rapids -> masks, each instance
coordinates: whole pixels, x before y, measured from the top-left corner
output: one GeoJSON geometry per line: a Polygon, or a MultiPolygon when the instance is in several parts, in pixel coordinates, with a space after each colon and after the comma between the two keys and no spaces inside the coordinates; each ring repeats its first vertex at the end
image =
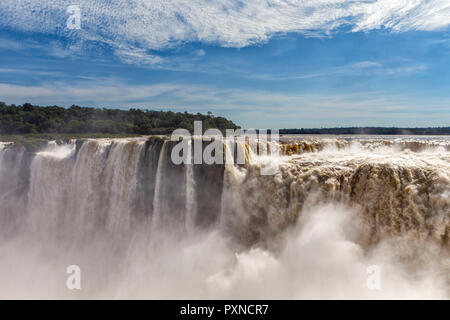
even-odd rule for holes
{"type": "MultiPolygon", "coordinates": [[[[399,137],[355,136],[343,137],[281,136],[279,154],[259,155],[270,146],[261,142],[254,143],[225,141],[225,152],[241,151],[245,158],[244,164],[176,165],[171,161],[171,151],[176,143],[159,138],[91,139],[85,141],[51,142],[36,152],[10,142],[0,144],[0,298],[356,298],[450,298],[450,137],[399,137]],[[82,271],[82,290],[70,291],[65,286],[67,265],[79,265],[82,271]],[[381,291],[366,288],[367,268],[375,264],[381,269],[381,291]],[[274,175],[261,175],[261,169],[268,165],[276,165],[277,169],[274,175]]],[[[192,157],[192,144],[188,157],[192,157]]]]}

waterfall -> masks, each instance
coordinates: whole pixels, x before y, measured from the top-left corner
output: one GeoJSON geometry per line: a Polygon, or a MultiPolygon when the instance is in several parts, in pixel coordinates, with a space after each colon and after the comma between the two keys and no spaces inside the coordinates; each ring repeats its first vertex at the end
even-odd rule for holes
{"type": "Polygon", "coordinates": [[[165,141],[160,152],[158,162],[156,174],[155,185],[155,189],[153,203],[154,203],[153,208],[154,208],[153,215],[153,219],[152,223],[156,228],[160,223],[161,217],[161,203],[162,199],[161,195],[162,191],[162,181],[164,172],[163,171],[163,165],[165,153],[166,145],[167,147],[167,142],[165,141]]]}
{"type": "MultiPolygon", "coordinates": [[[[195,225],[209,226],[215,222],[254,236],[253,241],[281,231],[296,221],[305,203],[335,201],[360,206],[372,228],[374,238],[380,237],[382,232],[397,233],[412,230],[426,237],[433,235],[447,240],[449,179],[448,140],[376,140],[314,139],[282,143],[280,148],[284,155],[278,156],[266,154],[273,147],[266,143],[228,140],[224,142],[226,156],[235,159],[243,156],[242,165],[173,165],[170,155],[175,142],[138,139],[92,139],[79,144],[75,141],[64,143],[51,142],[39,152],[28,152],[25,148],[3,143],[0,147],[0,200],[3,220],[12,215],[27,216],[29,227],[39,229],[43,225],[52,233],[58,233],[61,226],[69,224],[80,232],[93,232],[98,228],[104,228],[114,234],[128,231],[135,220],[139,225],[139,219],[151,219],[154,227],[175,226],[192,231],[195,225]],[[263,154],[266,161],[279,161],[279,170],[269,177],[260,174],[263,161],[259,154],[263,154]]],[[[189,140],[188,158],[193,158],[193,143],[189,140]]]]}
{"type": "MultiPolygon", "coordinates": [[[[303,283],[308,276],[299,276],[294,270],[313,272],[318,278],[333,271],[318,272],[327,262],[314,260],[316,251],[333,260],[333,251],[342,252],[342,274],[349,268],[357,273],[368,263],[384,263],[400,286],[392,289],[410,294],[398,288],[428,288],[436,297],[448,297],[449,284],[441,276],[423,277],[424,273],[448,275],[449,266],[450,210],[450,139],[436,137],[414,138],[361,137],[348,138],[285,137],[279,142],[224,140],[225,156],[235,159],[242,156],[241,164],[174,164],[171,160],[171,152],[176,143],[161,138],[91,139],[80,141],[51,142],[37,151],[13,143],[0,143],[0,250],[11,259],[31,265],[47,256],[55,257],[60,265],[76,260],[98,270],[92,281],[100,281],[101,293],[124,286],[124,292],[139,292],[138,296],[148,296],[140,285],[143,269],[148,271],[156,289],[149,296],[162,298],[166,289],[171,298],[178,296],[163,283],[181,283],[180,294],[189,292],[189,285],[198,287],[199,297],[224,297],[241,292],[262,292],[249,274],[248,267],[278,288],[276,297],[304,297],[305,291],[292,292],[288,290],[291,282],[278,268],[303,283]],[[277,168],[273,175],[261,175],[262,168],[272,162],[277,168]],[[404,270],[415,270],[416,283],[410,282],[404,270]],[[114,280],[114,272],[130,278],[124,283],[114,280]]],[[[187,157],[193,159],[194,145],[190,140],[187,157]]],[[[0,271],[7,273],[8,264],[0,262],[0,271]]],[[[338,278],[329,280],[341,284],[341,273],[338,278]]],[[[97,296],[97,292],[89,291],[86,295],[97,296]]],[[[44,277],[48,271],[38,268],[44,277]]]]}
{"type": "Polygon", "coordinates": [[[14,233],[17,226],[16,222],[20,223],[20,219],[25,213],[25,209],[27,201],[27,193],[29,185],[29,177],[31,157],[29,153],[26,152],[25,148],[8,144],[0,143],[0,225],[5,226],[4,234],[14,233]]]}
{"type": "Polygon", "coordinates": [[[185,164],[186,182],[186,228],[188,232],[193,232],[195,224],[196,214],[197,209],[196,205],[195,190],[196,186],[195,185],[195,181],[193,164],[194,162],[192,148],[193,148],[192,144],[192,140],[189,140],[189,146],[188,150],[187,159],[190,159],[190,164],[185,164]]]}

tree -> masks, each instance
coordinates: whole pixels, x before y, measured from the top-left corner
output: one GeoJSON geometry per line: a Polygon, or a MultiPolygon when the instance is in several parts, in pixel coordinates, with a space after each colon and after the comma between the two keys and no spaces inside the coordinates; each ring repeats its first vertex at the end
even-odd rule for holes
{"type": "Polygon", "coordinates": [[[184,128],[193,131],[194,121],[203,121],[205,129],[214,127],[223,131],[227,129],[236,129],[237,127],[234,123],[222,117],[214,117],[210,111],[207,115],[197,114],[167,112],[136,109],[127,110],[86,108],[74,105],[67,109],[56,106],[44,107],[37,106],[27,103],[22,106],[8,105],[0,102],[0,134],[48,133],[97,133],[114,134],[118,133],[137,134],[151,134],[157,127],[161,133],[165,130],[169,133],[176,128],[184,128]]]}
{"type": "Polygon", "coordinates": [[[29,103],[25,103],[23,106],[24,111],[29,112],[33,111],[33,105],[29,103]]]}

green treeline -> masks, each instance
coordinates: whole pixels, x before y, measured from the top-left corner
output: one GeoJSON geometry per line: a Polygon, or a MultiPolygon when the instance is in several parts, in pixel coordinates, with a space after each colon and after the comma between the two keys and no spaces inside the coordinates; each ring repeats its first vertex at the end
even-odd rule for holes
{"type": "Polygon", "coordinates": [[[202,121],[203,129],[216,128],[221,130],[238,128],[233,122],[222,117],[215,117],[209,111],[207,115],[175,112],[152,111],[137,109],[124,110],[112,109],[103,109],[82,107],[73,105],[69,108],[63,108],[56,106],[41,107],[26,103],[22,106],[10,105],[0,102],[0,134],[96,134],[128,134],[132,135],[167,134],[178,128],[189,129],[192,133],[194,121],[202,121]]]}
{"type": "MultiPolygon", "coordinates": [[[[91,135],[96,134],[100,136],[119,135],[119,136],[134,135],[169,134],[177,128],[184,128],[192,132],[194,121],[202,121],[203,129],[216,128],[222,131],[239,128],[233,122],[223,117],[215,117],[209,111],[207,115],[176,112],[155,111],[136,109],[127,110],[90,108],[72,105],[69,109],[56,106],[41,107],[26,103],[22,106],[10,105],[0,102],[0,135],[67,135],[71,136],[87,134],[91,135]]],[[[450,135],[450,127],[420,128],[371,127],[347,127],[343,128],[291,129],[280,129],[279,134],[335,134],[350,135],[354,134],[391,135],[407,134],[416,135],[450,135]]]]}
{"type": "Polygon", "coordinates": [[[336,135],[334,134],[349,135],[359,134],[366,135],[450,135],[450,127],[441,127],[419,128],[407,128],[385,127],[347,127],[345,128],[332,128],[310,129],[280,129],[278,133],[287,135],[292,134],[327,134],[336,135]]]}

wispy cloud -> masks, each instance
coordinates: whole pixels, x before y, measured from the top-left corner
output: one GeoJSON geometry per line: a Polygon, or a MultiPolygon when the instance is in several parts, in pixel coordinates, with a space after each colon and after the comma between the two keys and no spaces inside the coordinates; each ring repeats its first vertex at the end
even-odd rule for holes
{"type": "Polygon", "coordinates": [[[164,63],[164,59],[162,57],[152,54],[147,53],[145,49],[138,48],[134,47],[125,47],[116,50],[116,54],[120,57],[121,61],[128,64],[142,65],[145,66],[145,65],[158,66],[164,63]]]}
{"type": "Polygon", "coordinates": [[[318,70],[314,72],[308,72],[297,74],[287,74],[283,75],[275,74],[256,74],[258,73],[249,74],[248,77],[251,78],[272,81],[288,81],[304,79],[325,78],[339,76],[349,76],[354,77],[363,76],[367,77],[368,76],[405,76],[424,71],[427,69],[427,65],[423,63],[412,63],[408,61],[402,64],[396,63],[395,66],[387,65],[380,62],[370,61],[361,61],[345,65],[334,67],[330,67],[325,70],[318,70]]]}
{"type": "Polygon", "coordinates": [[[65,74],[61,72],[55,71],[49,71],[33,68],[0,68],[0,74],[17,74],[30,76],[36,76],[57,77],[61,77],[65,76],[65,74]]]}
{"type": "Polygon", "coordinates": [[[383,28],[396,32],[415,30],[435,30],[448,27],[450,20],[450,2],[446,0],[302,0],[244,0],[220,0],[216,1],[202,0],[119,0],[115,1],[97,0],[77,0],[82,10],[82,29],[74,31],[65,28],[67,18],[66,9],[74,1],[64,0],[1,0],[0,5],[0,26],[26,31],[39,32],[66,37],[74,42],[83,41],[95,41],[110,45],[123,60],[129,63],[161,63],[160,58],[147,50],[162,50],[180,43],[193,41],[217,44],[226,47],[235,47],[239,48],[268,41],[275,34],[291,32],[301,33],[310,36],[328,36],[343,26],[348,26],[354,31],[366,31],[383,28]]]}
{"type": "Polygon", "coordinates": [[[320,93],[282,93],[245,89],[223,89],[211,86],[170,83],[150,85],[131,85],[115,80],[106,80],[102,82],[95,81],[70,84],[62,83],[48,83],[38,86],[17,85],[0,83],[0,95],[6,102],[19,104],[29,101],[37,104],[69,106],[73,104],[102,107],[140,107],[153,109],[157,108],[197,112],[213,111],[217,114],[226,114],[240,124],[247,127],[306,126],[346,125],[395,124],[405,123],[421,125],[432,123],[436,125],[446,125],[445,121],[450,115],[448,108],[450,102],[448,98],[433,99],[402,95],[393,92],[367,91],[324,95],[320,93]],[[425,104],[427,112],[423,114],[425,104]]]}
{"type": "Polygon", "coordinates": [[[195,54],[196,56],[201,57],[205,56],[206,54],[205,50],[201,49],[197,50],[196,49],[195,54]]]}
{"type": "Polygon", "coordinates": [[[6,50],[15,52],[28,53],[38,53],[50,57],[62,58],[75,57],[82,54],[83,42],[72,42],[68,44],[64,44],[60,41],[54,40],[44,43],[29,38],[27,39],[19,39],[21,40],[10,38],[11,37],[0,36],[0,50],[6,50]]]}

